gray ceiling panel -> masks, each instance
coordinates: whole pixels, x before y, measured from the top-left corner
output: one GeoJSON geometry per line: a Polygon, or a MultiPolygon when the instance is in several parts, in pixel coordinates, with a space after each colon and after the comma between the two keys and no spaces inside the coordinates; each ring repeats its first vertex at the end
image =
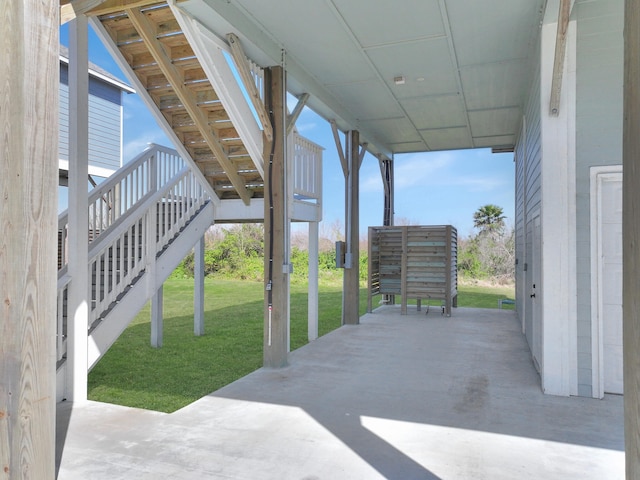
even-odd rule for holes
{"type": "Polygon", "coordinates": [[[461,127],[459,128],[450,128],[431,130],[425,130],[420,132],[431,150],[442,150],[459,149],[472,148],[473,146],[466,127],[461,127]]]}
{"type": "Polygon", "coordinates": [[[474,138],[474,147],[479,148],[502,147],[513,146],[515,145],[516,135],[505,135],[507,136],[484,137],[478,138],[474,138]]]}
{"type": "Polygon", "coordinates": [[[448,127],[454,127],[465,126],[467,123],[467,116],[463,106],[462,98],[459,94],[428,97],[423,97],[404,100],[402,102],[404,109],[418,130],[430,129],[448,127]]]}
{"type": "Polygon", "coordinates": [[[410,142],[422,142],[422,139],[409,120],[403,117],[391,118],[366,121],[362,121],[361,125],[385,142],[405,143],[410,142]]]}
{"type": "Polygon", "coordinates": [[[517,133],[518,128],[521,120],[521,109],[516,107],[514,108],[509,108],[469,112],[469,119],[473,138],[480,137],[498,136],[517,133]]]}
{"type": "Polygon", "coordinates": [[[329,89],[338,100],[344,105],[351,110],[355,117],[360,120],[367,120],[381,118],[395,117],[404,114],[397,102],[389,92],[386,86],[377,82],[371,81],[369,82],[330,86],[329,89]]]}
{"type": "Polygon", "coordinates": [[[382,78],[392,89],[397,98],[404,98],[447,93],[457,93],[457,73],[451,60],[449,46],[446,37],[367,50],[367,54],[382,78]],[[402,85],[396,85],[393,80],[397,76],[403,76],[406,82],[402,85]]]}
{"type": "Polygon", "coordinates": [[[541,20],[545,0],[492,0],[491,2],[462,0],[447,0],[446,5],[459,66],[464,66],[495,62],[520,58],[526,58],[529,54],[541,20]]]}
{"type": "Polygon", "coordinates": [[[478,65],[460,70],[467,108],[471,110],[507,107],[516,105],[523,106],[524,96],[530,82],[528,67],[526,61],[509,61],[496,64],[478,65]]]}
{"type": "Polygon", "coordinates": [[[404,0],[400,2],[391,2],[387,0],[368,0],[364,9],[361,3],[350,0],[331,0],[363,48],[367,48],[372,46],[394,44],[436,35],[444,35],[445,31],[443,23],[438,0],[404,0]]]}

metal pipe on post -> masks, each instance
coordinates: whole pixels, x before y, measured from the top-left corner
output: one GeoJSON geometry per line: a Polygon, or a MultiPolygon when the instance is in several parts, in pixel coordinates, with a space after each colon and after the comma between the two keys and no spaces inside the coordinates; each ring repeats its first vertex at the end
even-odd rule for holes
{"type": "Polygon", "coordinates": [[[263,362],[265,367],[279,368],[287,365],[289,276],[283,266],[287,264],[285,247],[286,237],[285,205],[287,201],[285,197],[284,151],[286,147],[285,130],[282,130],[285,100],[283,96],[284,89],[282,85],[285,80],[285,73],[281,66],[265,69],[265,105],[272,121],[273,131],[273,141],[269,142],[266,138],[264,142],[265,176],[264,228],[265,232],[265,288],[263,362]]]}

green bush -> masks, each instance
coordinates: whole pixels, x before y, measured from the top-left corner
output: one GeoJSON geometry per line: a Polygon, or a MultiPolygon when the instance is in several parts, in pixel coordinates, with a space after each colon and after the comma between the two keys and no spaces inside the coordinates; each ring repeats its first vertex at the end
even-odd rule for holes
{"type": "MultiPolygon", "coordinates": [[[[242,224],[223,231],[222,237],[218,240],[207,245],[205,249],[204,260],[205,275],[218,278],[263,281],[264,277],[264,231],[262,225],[242,224]]],[[[319,278],[329,284],[338,284],[342,278],[342,270],[336,267],[336,253],[333,248],[319,252],[318,257],[319,278]]],[[[308,279],[308,268],[309,256],[308,251],[293,246],[290,253],[290,260],[293,267],[292,283],[305,283],[308,279]]],[[[186,278],[193,277],[194,271],[194,252],[188,254],[172,274],[172,278],[186,278]]],[[[368,260],[366,251],[361,251],[359,261],[361,283],[366,282],[368,274],[368,260]]]]}

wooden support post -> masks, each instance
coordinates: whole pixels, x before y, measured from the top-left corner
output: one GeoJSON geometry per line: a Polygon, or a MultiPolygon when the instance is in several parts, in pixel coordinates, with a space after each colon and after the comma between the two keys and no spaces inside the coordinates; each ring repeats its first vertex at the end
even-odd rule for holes
{"type": "Polygon", "coordinates": [[[345,239],[346,243],[345,266],[343,276],[343,293],[342,324],[348,324],[355,325],[359,323],[359,167],[360,163],[359,136],[359,131],[348,131],[346,137],[346,153],[345,157],[346,167],[345,188],[346,232],[345,239]]]}
{"type": "Polygon", "coordinates": [[[88,28],[86,16],[81,15],[69,23],[69,170],[69,216],[68,225],[69,231],[68,250],[73,253],[68,257],[68,271],[71,278],[68,291],[67,391],[66,396],[67,400],[78,402],[85,401],[87,396],[88,352],[87,352],[91,281],[88,269],[88,136],[88,28]]]}
{"type": "Polygon", "coordinates": [[[204,264],[205,242],[204,235],[196,244],[194,248],[194,335],[199,336],[204,335],[204,283],[205,273],[204,264]]]}
{"type": "Polygon", "coordinates": [[[623,353],[624,375],[624,417],[626,478],[633,479],[640,478],[640,390],[640,278],[637,274],[640,270],[640,251],[638,247],[640,236],[640,151],[640,75],[640,0],[626,0],[625,7],[624,34],[624,103],[623,146],[623,353]]]}
{"type": "Polygon", "coordinates": [[[160,348],[163,344],[163,285],[161,285],[152,297],[150,302],[151,304],[151,346],[154,348],[160,348]]]}
{"type": "Polygon", "coordinates": [[[265,104],[272,120],[273,132],[273,144],[265,140],[265,201],[264,222],[265,238],[265,294],[264,349],[263,362],[265,367],[281,368],[287,364],[289,272],[284,270],[289,261],[285,257],[286,232],[287,228],[285,215],[287,199],[284,194],[286,190],[285,160],[285,73],[282,67],[277,66],[265,69],[265,104]]]}
{"type": "Polygon", "coordinates": [[[55,406],[56,242],[56,233],[58,125],[59,33],[58,20],[59,3],[36,0],[3,0],[0,18],[0,45],[2,105],[0,109],[0,129],[3,133],[0,151],[0,218],[1,231],[0,246],[0,477],[9,479],[28,478],[47,480],[55,478],[55,406]]]}
{"type": "Polygon", "coordinates": [[[309,222],[308,233],[308,325],[308,340],[311,341],[318,338],[318,315],[319,295],[318,282],[319,268],[318,264],[319,258],[319,222],[309,222]]]}

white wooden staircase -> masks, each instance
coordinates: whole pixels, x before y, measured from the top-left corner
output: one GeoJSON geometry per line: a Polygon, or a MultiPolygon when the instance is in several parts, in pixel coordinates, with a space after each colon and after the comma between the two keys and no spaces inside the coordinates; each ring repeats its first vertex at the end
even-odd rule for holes
{"type": "MultiPolygon", "coordinates": [[[[92,284],[87,286],[89,303],[88,366],[91,369],[204,233],[214,220],[213,205],[207,193],[188,165],[173,150],[153,145],[103,183],[97,186],[89,195],[89,276],[92,284]]],[[[66,249],[68,234],[67,215],[64,211],[59,217],[59,244],[57,362],[59,374],[66,361],[67,318],[66,303],[68,285],[71,280],[67,273],[67,257],[73,253],[66,249]]]]}
{"type": "MultiPolygon", "coordinates": [[[[227,40],[218,39],[192,18],[184,16],[173,3],[145,1],[109,1],[88,12],[92,26],[178,151],[152,146],[91,192],[89,200],[89,320],[88,369],[91,369],[212,223],[264,221],[264,150],[270,150],[272,127],[263,103],[263,69],[245,57],[236,37],[231,34],[227,40]]],[[[291,123],[287,137],[287,215],[290,221],[320,222],[322,213],[322,148],[298,134],[291,123]]],[[[58,383],[63,384],[67,348],[66,307],[67,287],[71,279],[67,273],[65,248],[60,248],[58,298],[58,383]]],[[[59,241],[65,246],[67,235],[66,217],[62,215],[59,222],[59,241]]]]}

